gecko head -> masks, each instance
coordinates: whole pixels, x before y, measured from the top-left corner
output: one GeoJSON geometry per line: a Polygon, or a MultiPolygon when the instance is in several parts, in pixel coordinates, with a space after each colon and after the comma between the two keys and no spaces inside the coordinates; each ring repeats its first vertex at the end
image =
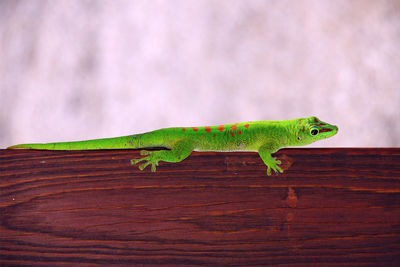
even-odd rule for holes
{"type": "Polygon", "coordinates": [[[294,130],[296,131],[295,137],[294,135],[295,140],[291,140],[292,145],[299,146],[307,145],[319,140],[323,139],[328,138],[334,135],[338,132],[338,127],[334,125],[329,124],[318,119],[317,117],[313,116],[313,117],[297,119],[297,122],[294,130]]]}

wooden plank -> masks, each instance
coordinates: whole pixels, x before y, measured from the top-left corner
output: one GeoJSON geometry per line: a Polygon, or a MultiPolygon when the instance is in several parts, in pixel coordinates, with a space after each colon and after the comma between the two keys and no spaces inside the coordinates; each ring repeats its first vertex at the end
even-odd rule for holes
{"type": "Polygon", "coordinates": [[[400,265],[400,148],[366,148],[306,149],[283,149],[276,154],[283,162],[285,174],[267,177],[265,167],[256,153],[195,153],[183,162],[175,164],[161,163],[156,173],[130,166],[129,160],[138,156],[138,150],[78,151],[0,150],[0,265],[129,265],[133,264],[192,265],[257,265],[276,264],[308,266],[366,265],[377,266],[400,265]]]}

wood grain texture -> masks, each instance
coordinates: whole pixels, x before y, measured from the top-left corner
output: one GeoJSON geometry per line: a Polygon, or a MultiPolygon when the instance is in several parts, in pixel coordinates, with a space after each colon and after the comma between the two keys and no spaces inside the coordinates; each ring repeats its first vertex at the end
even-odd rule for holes
{"type": "Polygon", "coordinates": [[[339,148],[335,149],[284,149],[275,154],[283,161],[284,174],[270,177],[266,176],[266,168],[256,153],[195,153],[183,162],[175,164],[161,163],[156,173],[141,171],[129,164],[129,160],[139,155],[136,150],[79,151],[0,150],[0,265],[132,265],[136,264],[189,265],[257,265],[276,264],[308,266],[364,265],[379,266],[395,266],[400,264],[400,148],[339,148]]]}

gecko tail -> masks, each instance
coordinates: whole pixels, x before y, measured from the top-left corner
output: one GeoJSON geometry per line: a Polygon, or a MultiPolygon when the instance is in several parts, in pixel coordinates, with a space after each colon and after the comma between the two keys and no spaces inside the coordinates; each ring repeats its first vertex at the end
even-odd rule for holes
{"type": "Polygon", "coordinates": [[[20,144],[7,147],[7,149],[27,149],[44,150],[65,150],[68,148],[64,147],[60,147],[56,144],[58,143],[35,143],[31,144],[20,144]]]}
{"type": "Polygon", "coordinates": [[[20,145],[15,145],[7,147],[6,149],[22,149],[26,148],[26,149],[30,148],[28,144],[18,144],[20,145]]]}
{"type": "MultiPolygon", "coordinates": [[[[117,149],[136,149],[158,147],[156,148],[162,147],[169,148],[168,144],[164,141],[166,135],[165,130],[158,130],[142,134],[137,134],[125,136],[108,138],[97,139],[78,141],[65,142],[43,143],[36,143],[20,144],[11,146],[6,149],[25,149],[48,150],[94,150],[117,149]]],[[[176,129],[168,130],[167,135],[171,130],[176,132],[176,129]]],[[[179,134],[181,130],[179,127],[179,134]]]]}
{"type": "Polygon", "coordinates": [[[116,137],[112,138],[96,139],[80,141],[64,142],[40,143],[36,143],[20,144],[11,146],[6,149],[24,149],[47,150],[88,150],[111,149],[122,149],[137,148],[137,142],[135,142],[137,135],[132,135],[130,136],[116,137]]]}
{"type": "Polygon", "coordinates": [[[6,149],[24,149],[47,150],[93,150],[116,149],[137,149],[139,148],[159,146],[161,145],[154,143],[151,138],[147,141],[146,135],[138,134],[139,135],[134,135],[118,137],[100,139],[96,139],[80,141],[65,142],[43,143],[36,143],[20,144],[11,146],[6,149]]]}

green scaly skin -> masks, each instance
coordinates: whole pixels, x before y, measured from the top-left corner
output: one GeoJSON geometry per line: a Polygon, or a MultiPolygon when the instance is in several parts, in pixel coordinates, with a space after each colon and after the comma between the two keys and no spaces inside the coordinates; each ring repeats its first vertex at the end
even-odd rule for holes
{"type": "Polygon", "coordinates": [[[321,121],[314,117],[280,121],[259,121],[227,124],[217,126],[195,127],[178,127],[161,129],[150,132],[120,137],[82,141],[36,144],[22,144],[9,147],[10,150],[19,148],[30,149],[57,150],[82,150],[105,149],[134,149],[141,148],[162,147],[169,150],[151,151],[141,150],[142,158],[130,160],[132,164],[142,163],[138,167],[142,170],[151,164],[151,170],[155,171],[159,161],[170,162],[180,162],[189,156],[192,151],[223,151],[227,152],[238,151],[251,151],[258,152],[261,158],[267,167],[267,174],[271,176],[271,170],[282,173],[281,162],[270,155],[283,147],[307,145],[319,140],[331,137],[338,132],[338,127],[321,121]]]}

